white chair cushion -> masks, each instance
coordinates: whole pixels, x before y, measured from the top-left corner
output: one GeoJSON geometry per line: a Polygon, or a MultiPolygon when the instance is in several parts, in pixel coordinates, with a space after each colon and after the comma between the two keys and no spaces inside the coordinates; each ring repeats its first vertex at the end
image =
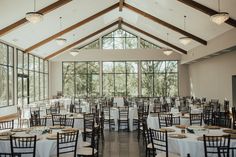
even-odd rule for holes
{"type": "Polygon", "coordinates": [[[86,142],[82,141],[84,142],[80,142],[78,143],[79,147],[87,147],[91,146],[91,143],[84,141],[86,142]]]}
{"type": "MultiPolygon", "coordinates": [[[[58,155],[61,157],[70,157],[74,156],[74,153],[72,151],[71,153],[61,154],[58,155]]],[[[49,156],[52,157],[57,157],[57,155],[51,155],[53,156],[49,156]]]]}
{"type": "Polygon", "coordinates": [[[152,143],[149,143],[147,146],[147,148],[152,149],[153,148],[152,143]]]}
{"type": "MultiPolygon", "coordinates": [[[[166,153],[164,152],[160,153],[159,153],[154,157],[166,157],[166,153]]],[[[169,152],[168,157],[179,157],[181,156],[176,154],[170,153],[169,152]]]]}
{"type": "MultiPolygon", "coordinates": [[[[77,150],[77,154],[82,155],[92,155],[92,148],[90,147],[85,147],[81,148],[77,150]]],[[[94,151],[95,155],[97,152],[97,151],[95,148],[94,151]]]]}

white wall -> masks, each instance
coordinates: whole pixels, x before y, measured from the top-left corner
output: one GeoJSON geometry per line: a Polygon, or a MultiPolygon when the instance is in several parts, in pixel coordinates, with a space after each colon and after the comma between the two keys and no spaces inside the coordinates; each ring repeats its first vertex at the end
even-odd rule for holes
{"type": "Polygon", "coordinates": [[[209,99],[208,100],[216,98],[216,99],[220,99],[221,103],[226,97],[230,102],[231,105],[232,103],[232,75],[236,75],[236,51],[228,53],[208,59],[195,63],[189,65],[189,71],[190,83],[191,93],[193,96],[200,97],[206,97],[209,99]]]}

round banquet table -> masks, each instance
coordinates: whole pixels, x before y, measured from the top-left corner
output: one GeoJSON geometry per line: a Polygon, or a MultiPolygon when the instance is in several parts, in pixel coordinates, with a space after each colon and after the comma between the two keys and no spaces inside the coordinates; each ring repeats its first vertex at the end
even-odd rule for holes
{"type": "MultiPolygon", "coordinates": [[[[149,114],[147,120],[147,124],[149,128],[155,129],[159,129],[159,121],[158,114],[149,114]]],[[[180,116],[180,122],[181,125],[190,125],[190,119],[188,114],[184,115],[186,116],[181,116],[179,115],[181,114],[173,114],[173,117],[179,117],[180,116]]]]}
{"type": "MultiPolygon", "coordinates": [[[[15,132],[17,133],[14,135],[20,136],[33,136],[35,134],[39,134],[36,136],[40,139],[36,142],[36,157],[47,157],[54,156],[56,155],[57,143],[56,138],[55,140],[51,140],[47,139],[47,136],[50,134],[41,134],[36,132],[31,134],[32,135],[27,134],[24,132],[15,132]]],[[[0,140],[0,152],[5,153],[10,153],[11,151],[10,145],[10,141],[8,140],[0,140]]],[[[82,135],[83,134],[79,133],[78,142],[78,148],[81,147],[80,144],[83,140],[82,139],[82,135]]],[[[52,134],[56,134],[56,132],[61,132],[61,130],[55,129],[54,128],[52,134]]]]}
{"type": "MultiPolygon", "coordinates": [[[[191,157],[204,157],[204,145],[203,141],[198,140],[197,138],[203,136],[203,134],[196,134],[186,133],[184,134],[188,137],[180,139],[168,137],[168,143],[169,151],[176,154],[180,154],[181,157],[186,157],[186,156],[189,152],[191,155],[191,157]]],[[[206,135],[214,136],[220,136],[225,134],[227,134],[223,132],[223,128],[219,129],[210,129],[205,132],[206,135]]],[[[171,128],[175,130],[175,132],[171,132],[167,134],[181,134],[181,129],[177,128],[172,126],[167,128],[171,128]]],[[[236,147],[236,139],[231,139],[231,147],[236,147]]]]}

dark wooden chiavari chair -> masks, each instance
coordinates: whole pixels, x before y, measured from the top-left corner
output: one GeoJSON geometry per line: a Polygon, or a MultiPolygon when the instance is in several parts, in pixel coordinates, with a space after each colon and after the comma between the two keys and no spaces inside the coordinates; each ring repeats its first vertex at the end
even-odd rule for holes
{"type": "Polygon", "coordinates": [[[196,114],[190,113],[190,125],[200,125],[201,127],[202,123],[202,113],[196,114]]]}
{"type": "Polygon", "coordinates": [[[236,155],[236,147],[220,147],[216,148],[218,149],[218,157],[235,157],[236,155]]]}
{"type": "Polygon", "coordinates": [[[129,107],[121,107],[123,108],[119,108],[119,112],[118,123],[118,132],[120,130],[121,126],[127,126],[127,131],[129,131],[129,107]]]}
{"type": "Polygon", "coordinates": [[[0,130],[11,129],[15,128],[14,127],[14,120],[9,120],[11,121],[1,121],[0,124],[0,130]]]}
{"type": "Polygon", "coordinates": [[[46,126],[47,120],[47,118],[43,118],[31,117],[30,120],[30,127],[39,126],[46,126]]]}
{"type": "Polygon", "coordinates": [[[173,118],[172,114],[162,113],[158,113],[159,127],[160,128],[164,127],[168,127],[172,126],[172,116],[173,118]]]}

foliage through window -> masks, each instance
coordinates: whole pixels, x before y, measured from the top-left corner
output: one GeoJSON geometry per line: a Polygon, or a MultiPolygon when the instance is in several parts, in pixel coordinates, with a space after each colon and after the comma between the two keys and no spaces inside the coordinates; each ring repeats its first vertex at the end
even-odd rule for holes
{"type": "Polygon", "coordinates": [[[142,61],[141,64],[141,82],[142,96],[152,97],[153,96],[177,96],[178,94],[178,62],[176,61],[142,61]]]}
{"type": "Polygon", "coordinates": [[[133,49],[138,48],[138,37],[128,32],[121,29],[116,30],[102,37],[102,48],[105,49],[133,49]]]}
{"type": "Polygon", "coordinates": [[[63,62],[63,94],[66,96],[73,96],[78,97],[91,96],[95,97],[99,96],[99,92],[100,88],[99,83],[100,85],[99,70],[100,72],[99,62],[63,62]]]}
{"type": "Polygon", "coordinates": [[[14,104],[14,48],[5,44],[1,43],[0,44],[0,107],[12,105],[14,104]]]}
{"type": "Polygon", "coordinates": [[[99,67],[99,62],[63,62],[63,91],[65,96],[74,96],[78,97],[91,96],[100,96],[100,87],[103,96],[136,96],[140,95],[145,97],[168,96],[173,96],[178,95],[178,61],[115,61],[113,62],[102,62],[102,67],[99,67]],[[99,76],[101,76],[101,80],[100,82],[99,76]],[[141,84],[139,86],[139,79],[141,84]],[[139,91],[139,87],[141,88],[139,91]]]}

